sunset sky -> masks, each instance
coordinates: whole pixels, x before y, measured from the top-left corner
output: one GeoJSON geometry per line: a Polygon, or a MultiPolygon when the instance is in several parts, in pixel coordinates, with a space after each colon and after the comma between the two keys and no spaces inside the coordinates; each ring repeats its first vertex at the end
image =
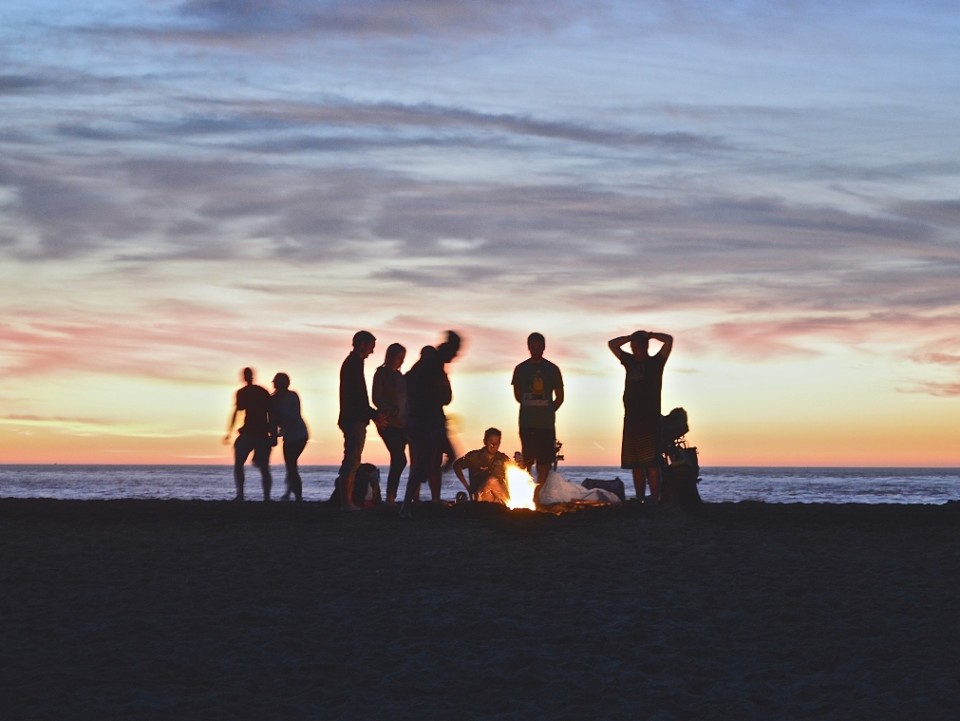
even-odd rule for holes
{"type": "MultiPolygon", "coordinates": [[[[676,345],[665,374],[664,407],[684,406],[704,465],[960,465],[960,14],[954,1],[836,2],[531,0],[197,0],[184,2],[33,0],[0,8],[0,463],[228,463],[231,452],[220,443],[245,364],[267,388],[275,371],[289,372],[313,436],[302,463],[337,463],[343,446],[336,424],[338,371],[355,330],[366,328],[379,338],[368,379],[391,341],[407,345],[410,361],[451,327],[466,337],[464,353],[451,367],[458,448],[479,447],[484,427],[501,426],[506,452],[519,449],[510,377],[530,331],[541,331],[568,387],[557,425],[569,465],[619,464],[623,370],[605,346],[608,339],[641,328],[673,333],[676,345]]],[[[381,464],[387,456],[371,427],[367,458],[381,464]]]]}

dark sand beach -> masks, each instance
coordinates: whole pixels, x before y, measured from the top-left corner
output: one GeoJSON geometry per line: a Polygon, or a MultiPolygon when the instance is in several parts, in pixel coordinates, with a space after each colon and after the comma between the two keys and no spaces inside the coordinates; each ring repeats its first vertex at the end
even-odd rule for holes
{"type": "Polygon", "coordinates": [[[960,707],[960,506],[861,506],[710,504],[693,513],[674,508],[587,509],[559,516],[476,505],[424,509],[410,522],[385,509],[345,515],[317,502],[303,505],[213,502],[0,500],[2,643],[0,647],[0,706],[6,719],[768,719],[955,719],[960,707]]]}

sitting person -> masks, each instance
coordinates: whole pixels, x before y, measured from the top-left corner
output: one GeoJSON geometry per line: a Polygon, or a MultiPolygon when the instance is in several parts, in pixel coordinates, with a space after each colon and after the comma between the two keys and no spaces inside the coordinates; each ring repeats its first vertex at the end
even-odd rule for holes
{"type": "Polygon", "coordinates": [[[469,452],[454,462],[453,467],[454,472],[473,500],[505,503],[508,494],[506,484],[506,464],[510,462],[509,457],[499,451],[502,437],[501,431],[495,428],[488,428],[484,434],[483,447],[469,452]],[[464,475],[464,468],[469,472],[469,484],[464,475]]]}

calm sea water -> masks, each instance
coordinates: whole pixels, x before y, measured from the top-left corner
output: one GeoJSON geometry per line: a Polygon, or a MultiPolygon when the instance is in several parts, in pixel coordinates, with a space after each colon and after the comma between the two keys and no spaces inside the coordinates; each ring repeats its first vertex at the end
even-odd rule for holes
{"type": "MultiPolygon", "coordinates": [[[[924,468],[810,468],[706,467],[701,469],[700,495],[707,502],[763,501],[770,503],[843,503],[940,504],[960,499],[960,469],[924,468]]],[[[96,499],[147,499],[228,500],[234,496],[232,469],[228,466],[58,465],[0,465],[0,497],[13,498],[96,499]]],[[[317,501],[329,499],[337,473],[337,466],[303,466],[304,500],[317,501]]],[[[578,483],[586,478],[624,479],[629,497],[633,491],[629,473],[615,467],[561,466],[559,471],[566,479],[578,483]]],[[[246,496],[252,500],[261,497],[259,472],[247,466],[246,496]]],[[[444,475],[442,497],[452,499],[461,488],[453,473],[444,475]]],[[[274,466],[274,498],[278,498],[284,489],[282,466],[274,466]]],[[[381,469],[381,487],[385,486],[385,469],[381,469]]],[[[405,485],[405,476],[401,482],[401,492],[405,485]]]]}

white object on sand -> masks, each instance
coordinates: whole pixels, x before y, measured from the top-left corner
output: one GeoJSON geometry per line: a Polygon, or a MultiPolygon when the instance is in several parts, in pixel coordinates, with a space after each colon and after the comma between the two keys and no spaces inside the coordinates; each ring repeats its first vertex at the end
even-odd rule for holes
{"type": "Polygon", "coordinates": [[[620,499],[616,494],[602,489],[588,489],[566,480],[558,472],[552,471],[541,488],[538,500],[539,505],[546,506],[558,504],[575,503],[620,504],[620,499]]]}

